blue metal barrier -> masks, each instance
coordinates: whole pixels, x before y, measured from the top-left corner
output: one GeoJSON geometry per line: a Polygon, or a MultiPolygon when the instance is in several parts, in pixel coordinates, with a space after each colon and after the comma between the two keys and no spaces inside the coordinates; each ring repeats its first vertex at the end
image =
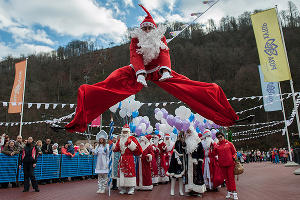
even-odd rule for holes
{"type": "MultiPolygon", "coordinates": [[[[77,155],[72,158],[65,155],[61,155],[43,154],[38,157],[36,166],[34,172],[37,180],[52,179],[64,177],[70,177],[83,176],[94,175],[94,171],[96,164],[96,159],[98,158],[91,155],[77,155]]],[[[23,166],[19,172],[19,174],[17,169],[18,165],[18,155],[12,156],[7,156],[0,153],[0,183],[7,182],[16,182],[16,177],[18,177],[18,181],[24,181],[23,166]]]]}
{"type": "Polygon", "coordinates": [[[4,154],[0,153],[0,183],[7,182],[16,182],[17,173],[18,161],[18,157],[19,155],[12,156],[8,156],[4,154]]]}

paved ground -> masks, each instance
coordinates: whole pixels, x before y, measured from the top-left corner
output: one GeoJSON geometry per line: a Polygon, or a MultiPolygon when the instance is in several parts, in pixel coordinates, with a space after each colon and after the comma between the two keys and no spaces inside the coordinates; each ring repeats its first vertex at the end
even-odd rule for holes
{"type": "MultiPolygon", "coordinates": [[[[280,164],[278,165],[267,163],[252,163],[245,165],[245,173],[240,176],[237,182],[238,195],[240,200],[300,200],[300,175],[297,176],[293,174],[295,167],[287,168],[280,164]]],[[[96,179],[91,180],[77,181],[62,183],[42,185],[40,187],[41,192],[37,193],[32,191],[27,193],[22,192],[23,188],[18,188],[0,189],[0,200],[14,200],[16,199],[21,200],[25,199],[52,200],[85,200],[108,199],[108,194],[96,194],[96,179]]],[[[170,188],[170,184],[165,185],[161,185],[154,187],[153,191],[137,191],[135,195],[131,196],[127,195],[119,195],[116,191],[112,191],[111,199],[137,199],[141,200],[152,199],[158,200],[163,199],[163,200],[170,199],[196,199],[196,197],[182,197],[178,195],[173,197],[169,196],[170,188]]],[[[221,188],[219,192],[208,192],[204,194],[203,199],[210,200],[218,200],[225,199],[226,192],[226,188],[221,188]]]]}

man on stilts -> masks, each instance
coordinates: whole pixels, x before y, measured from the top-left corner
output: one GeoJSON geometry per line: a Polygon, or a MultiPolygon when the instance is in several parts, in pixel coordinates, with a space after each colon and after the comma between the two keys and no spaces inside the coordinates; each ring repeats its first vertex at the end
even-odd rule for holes
{"type": "Polygon", "coordinates": [[[139,92],[144,86],[147,87],[147,81],[151,81],[177,98],[186,104],[197,113],[221,126],[229,126],[234,124],[239,118],[229,103],[222,89],[217,84],[200,82],[191,80],[184,76],[175,72],[171,68],[171,64],[169,51],[164,34],[167,29],[163,26],[157,26],[149,12],[141,5],[140,5],[147,14],[140,27],[131,32],[130,57],[131,64],[118,69],[111,73],[104,81],[92,85],[82,84],[78,91],[76,114],[73,120],[64,127],[70,132],[83,132],[91,121],[104,112],[112,106],[130,96],[139,92]]]}

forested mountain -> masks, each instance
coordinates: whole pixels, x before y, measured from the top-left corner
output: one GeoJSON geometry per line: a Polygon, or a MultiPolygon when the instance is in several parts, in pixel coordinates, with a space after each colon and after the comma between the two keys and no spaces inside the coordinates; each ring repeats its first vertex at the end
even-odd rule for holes
{"type": "MultiPolygon", "coordinates": [[[[250,12],[246,12],[237,18],[228,16],[223,18],[218,25],[213,19],[208,21],[206,26],[195,24],[183,34],[172,41],[169,45],[173,69],[193,80],[205,82],[215,82],[221,86],[228,98],[235,97],[255,96],[262,95],[257,65],[259,61],[255,38],[250,19],[250,12]]],[[[25,102],[76,103],[77,89],[83,83],[93,84],[103,80],[115,69],[129,64],[129,43],[127,42],[119,46],[103,49],[95,49],[94,44],[84,41],[73,41],[64,47],[60,47],[52,53],[32,55],[28,56],[28,64],[26,88],[25,102]]],[[[300,18],[299,11],[293,3],[289,1],[289,10],[279,11],[283,29],[295,90],[300,92],[300,18]]],[[[11,91],[14,79],[14,63],[25,58],[13,58],[8,55],[0,64],[0,101],[9,101],[11,91]]],[[[62,142],[71,138],[76,139],[83,137],[74,134],[54,133],[46,124],[23,126],[23,133],[25,137],[31,135],[37,138],[53,137],[62,142]]],[[[24,121],[33,121],[66,115],[74,111],[74,109],[40,109],[32,108],[24,110],[24,121]]],[[[142,102],[164,102],[177,100],[152,83],[149,88],[145,88],[136,95],[136,99],[142,102]]],[[[251,145],[268,147],[275,145],[285,145],[285,137],[278,133],[271,136],[264,137],[258,140],[251,140],[237,143],[238,147],[244,146],[246,148],[251,145]]],[[[282,112],[265,113],[262,108],[243,113],[242,117],[252,114],[256,115],[255,122],[263,122],[277,120],[282,120],[282,112]]],[[[229,101],[236,111],[244,110],[262,104],[262,100],[256,100],[229,101]]],[[[7,114],[7,109],[0,104],[0,122],[19,121],[19,114],[7,114]]],[[[141,106],[140,115],[153,116],[149,118],[155,123],[153,115],[155,106],[141,106]]],[[[182,23],[167,23],[168,29],[165,37],[170,38],[170,31],[180,30],[182,23]]],[[[0,130],[14,136],[18,134],[19,127],[7,127],[1,126],[0,130]]],[[[292,101],[290,97],[285,103],[287,116],[291,115],[292,107],[292,101]]],[[[283,92],[290,92],[288,81],[281,83],[283,92]]],[[[104,124],[108,126],[110,113],[108,110],[104,115],[104,124]]],[[[167,110],[173,114],[177,105],[166,105],[167,110]]],[[[293,133],[297,132],[295,121],[289,129],[293,133]]],[[[233,132],[243,130],[247,128],[232,128],[233,132]]],[[[280,128],[281,126],[270,127],[270,130],[280,128]]],[[[116,120],[116,125],[122,125],[120,121],[116,120]]]]}

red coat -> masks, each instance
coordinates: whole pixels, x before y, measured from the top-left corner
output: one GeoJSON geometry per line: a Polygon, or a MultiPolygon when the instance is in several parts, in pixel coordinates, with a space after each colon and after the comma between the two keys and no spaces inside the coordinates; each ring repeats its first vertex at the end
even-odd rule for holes
{"type": "Polygon", "coordinates": [[[153,152],[154,153],[152,158],[151,165],[152,171],[152,175],[153,177],[158,176],[158,171],[157,160],[159,157],[159,150],[156,145],[152,144],[153,152]]]}
{"type": "Polygon", "coordinates": [[[139,143],[135,137],[131,136],[129,136],[125,145],[126,146],[125,152],[122,152],[121,151],[120,144],[120,138],[118,141],[113,151],[116,152],[120,152],[122,153],[121,154],[121,158],[120,156],[118,171],[118,177],[120,174],[120,170],[124,173],[124,177],[136,177],[135,169],[134,156],[138,156],[142,154],[142,149],[139,143]],[[131,148],[131,146],[136,146],[136,147],[133,151],[129,148],[131,148]]]}
{"type": "Polygon", "coordinates": [[[144,149],[142,154],[139,159],[139,169],[137,172],[137,188],[139,189],[146,190],[150,190],[154,187],[152,185],[151,166],[152,159],[154,156],[154,154],[152,145],[150,145],[145,149],[144,149]],[[151,156],[148,156],[149,155],[151,156]]]}
{"type": "Polygon", "coordinates": [[[225,167],[232,166],[236,163],[234,161],[236,157],[236,150],[233,144],[227,140],[225,139],[217,144],[214,145],[214,147],[213,154],[218,156],[218,160],[219,160],[220,167],[225,167]]]}
{"type": "MultiPolygon", "coordinates": [[[[158,57],[157,58],[152,60],[150,63],[145,66],[144,63],[143,57],[142,55],[137,53],[136,51],[139,47],[137,45],[139,41],[137,38],[133,38],[131,39],[130,50],[130,62],[135,71],[136,72],[140,70],[151,70],[159,66],[162,67],[166,67],[170,69],[169,72],[171,69],[171,63],[170,59],[169,50],[165,49],[160,49],[160,53],[158,57]]],[[[161,40],[167,45],[165,35],[161,40]]]]}
{"type": "Polygon", "coordinates": [[[160,162],[160,166],[164,169],[165,173],[166,173],[168,169],[167,168],[166,159],[167,153],[166,148],[166,144],[164,142],[160,142],[158,145],[159,152],[160,158],[161,159],[160,162]]]}

